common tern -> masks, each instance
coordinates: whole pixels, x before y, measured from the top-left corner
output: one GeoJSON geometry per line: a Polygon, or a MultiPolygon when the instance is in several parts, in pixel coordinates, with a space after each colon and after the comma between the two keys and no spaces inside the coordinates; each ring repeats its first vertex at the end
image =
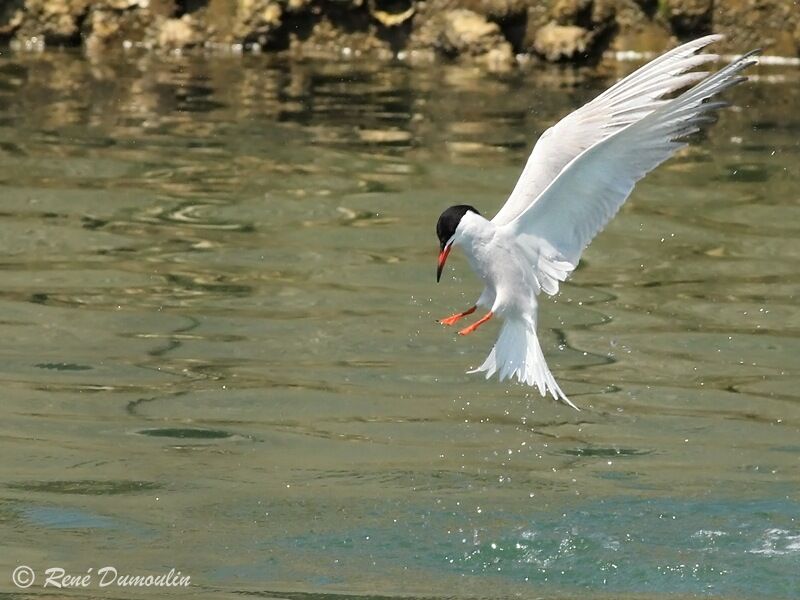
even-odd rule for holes
{"type": "Polygon", "coordinates": [[[713,113],[728,104],[711,99],[726,89],[747,79],[739,74],[757,61],[758,50],[743,55],[713,74],[692,70],[720,58],[716,55],[699,51],[724,36],[709,35],[682,45],[651,61],[545,131],[535,144],[522,173],[506,203],[491,221],[470,205],[449,206],[440,216],[436,227],[440,245],[437,270],[437,283],[453,246],[461,247],[472,269],[486,285],[473,307],[439,321],[450,326],[482,307],[489,311],[473,324],[459,331],[462,336],[471,333],[494,316],[504,319],[499,336],[487,359],[470,373],[484,372],[487,379],[497,372],[499,379],[514,378],[577,409],[557,384],[546,363],[537,335],[537,296],[542,290],[552,297],[578,264],[582,251],[618,211],[633,190],[635,183],[686,145],[685,138],[713,119],[713,113]],[[687,87],[681,94],[671,98],[664,97],[687,87]]]}

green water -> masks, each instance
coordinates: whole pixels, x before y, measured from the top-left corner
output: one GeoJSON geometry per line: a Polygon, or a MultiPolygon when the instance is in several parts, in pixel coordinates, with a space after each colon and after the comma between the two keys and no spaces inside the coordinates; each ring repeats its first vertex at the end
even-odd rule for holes
{"type": "Polygon", "coordinates": [[[498,329],[492,324],[463,339],[433,321],[473,303],[481,287],[455,251],[441,285],[435,284],[435,218],[449,204],[470,203],[491,214],[509,193],[534,139],[545,127],[634,67],[612,64],[603,73],[533,68],[494,77],[451,65],[422,68],[366,63],[285,63],[269,57],[161,58],[136,56],[93,63],[65,53],[0,55],[0,161],[1,227],[0,596],[17,594],[10,572],[22,563],[36,571],[33,596],[114,598],[167,596],[321,598],[340,596],[455,598],[666,598],[787,599],[800,597],[800,186],[800,70],[760,67],[753,81],[727,95],[736,104],[707,135],[644,181],[557,297],[541,307],[543,347],[560,385],[584,411],[576,412],[517,387],[464,374],[485,359],[498,329]],[[191,576],[191,590],[97,589],[76,593],[41,587],[44,569],[59,566],[76,575],[108,565],[126,573],[157,574],[173,568],[191,576]]]}

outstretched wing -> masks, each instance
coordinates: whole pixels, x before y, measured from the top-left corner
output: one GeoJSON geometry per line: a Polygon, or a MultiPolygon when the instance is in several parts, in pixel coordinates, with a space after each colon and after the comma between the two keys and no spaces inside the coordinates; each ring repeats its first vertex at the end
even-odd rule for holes
{"type": "Polygon", "coordinates": [[[616,213],[630,194],[636,182],[687,144],[680,139],[697,131],[702,124],[713,120],[712,112],[727,104],[709,101],[713,96],[747,78],[740,76],[740,71],[758,62],[754,51],[741,57],[673,99],[661,103],[659,107],[646,116],[591,147],[570,162],[523,213],[506,226],[518,239],[522,249],[551,255],[555,259],[576,266],[582,251],[616,213]]]}
{"type": "Polygon", "coordinates": [[[668,101],[661,100],[665,95],[692,84],[705,77],[707,73],[689,71],[718,57],[712,54],[695,54],[710,43],[723,39],[721,35],[709,35],[680,46],[655,59],[620,81],[590,102],[567,116],[542,134],[536,144],[516,185],[507,201],[492,221],[498,225],[510,223],[530,206],[567,164],[584,151],[651,113],[668,101]]]}

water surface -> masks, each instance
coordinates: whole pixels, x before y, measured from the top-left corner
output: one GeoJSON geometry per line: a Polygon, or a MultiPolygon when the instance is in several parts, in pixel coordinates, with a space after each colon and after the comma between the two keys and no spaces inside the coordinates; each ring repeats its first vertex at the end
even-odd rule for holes
{"type": "MultiPolygon", "coordinates": [[[[435,218],[449,204],[468,203],[493,214],[512,187],[537,134],[635,66],[616,63],[597,73],[547,67],[491,76],[451,64],[422,69],[373,63],[289,63],[270,57],[111,57],[97,64],[66,53],[0,55],[0,184],[2,220],[0,464],[1,590],[14,593],[9,574],[18,564],[80,572],[110,564],[127,573],[161,573],[173,567],[192,576],[193,589],[158,594],[319,599],[357,594],[375,597],[674,598],[797,598],[800,594],[800,307],[800,191],[800,70],[762,66],[754,80],[728,94],[735,104],[712,130],[638,186],[630,202],[585,254],[584,261],[556,299],[543,301],[541,329],[545,355],[563,389],[583,410],[579,413],[520,388],[465,375],[490,351],[497,324],[462,339],[433,321],[473,303],[481,287],[456,252],[441,284],[435,285],[435,218]]],[[[91,590],[92,597],[153,597],[154,590],[91,590]]],[[[58,598],[38,582],[28,592],[58,598]]]]}

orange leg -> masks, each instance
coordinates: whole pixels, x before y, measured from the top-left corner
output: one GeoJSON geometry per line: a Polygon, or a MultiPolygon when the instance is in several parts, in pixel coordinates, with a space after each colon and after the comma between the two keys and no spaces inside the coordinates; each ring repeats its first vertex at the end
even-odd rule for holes
{"type": "Polygon", "coordinates": [[[467,335],[473,332],[481,325],[487,321],[492,318],[493,314],[490,310],[490,312],[473,324],[463,329],[458,332],[459,335],[467,335]]]}
{"type": "Polygon", "coordinates": [[[472,314],[478,308],[474,306],[469,309],[463,312],[455,314],[449,317],[442,319],[438,321],[440,324],[449,326],[454,325],[457,321],[466,316],[472,314]]]}

